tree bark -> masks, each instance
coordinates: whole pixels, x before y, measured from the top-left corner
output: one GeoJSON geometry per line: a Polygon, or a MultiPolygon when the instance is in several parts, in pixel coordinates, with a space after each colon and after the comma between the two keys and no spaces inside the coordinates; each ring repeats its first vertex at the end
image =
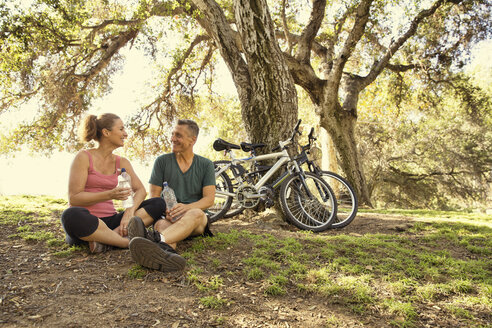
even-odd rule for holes
{"type": "Polygon", "coordinates": [[[243,109],[243,117],[246,124],[246,128],[252,142],[263,142],[272,148],[278,144],[279,139],[285,139],[290,133],[297,119],[298,112],[297,101],[297,94],[292,76],[276,39],[274,26],[265,0],[235,0],[234,5],[236,21],[249,71],[252,90],[250,106],[243,109]]]}
{"type": "Polygon", "coordinates": [[[330,106],[330,104],[322,104],[322,108],[323,114],[320,120],[320,124],[322,128],[326,129],[332,139],[340,158],[340,165],[345,174],[347,179],[354,188],[358,196],[360,203],[372,206],[368,189],[359,154],[355,137],[355,133],[356,117],[342,108],[337,102],[335,106],[330,106]]]}
{"type": "Polygon", "coordinates": [[[198,18],[199,23],[213,39],[227,65],[237,89],[241,105],[242,117],[251,142],[259,142],[266,143],[270,149],[278,145],[278,141],[289,134],[297,119],[298,110],[297,105],[297,95],[294,82],[285,59],[276,39],[274,26],[265,0],[235,0],[234,4],[237,32],[232,29],[219,5],[213,0],[194,0],[192,1],[203,14],[204,18],[198,18]]]}
{"type": "Polygon", "coordinates": [[[328,133],[324,128],[320,127],[320,137],[319,139],[321,144],[322,154],[323,154],[321,164],[321,169],[326,170],[339,174],[339,169],[337,157],[336,152],[336,148],[332,140],[330,135],[328,133]]]}

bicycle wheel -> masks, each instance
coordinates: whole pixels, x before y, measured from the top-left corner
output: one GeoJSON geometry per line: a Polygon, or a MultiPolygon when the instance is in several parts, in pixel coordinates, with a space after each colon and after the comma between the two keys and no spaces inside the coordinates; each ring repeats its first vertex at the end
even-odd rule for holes
{"type": "Polygon", "coordinates": [[[321,171],[319,174],[326,183],[330,186],[334,193],[337,201],[337,215],[330,228],[341,228],[346,226],[352,222],[356,215],[358,210],[358,200],[354,190],[347,180],[335,173],[328,171],[321,171]]]}
{"type": "Polygon", "coordinates": [[[215,197],[214,204],[206,210],[209,212],[209,222],[212,223],[222,218],[229,209],[232,203],[232,197],[220,194],[217,191],[232,192],[233,190],[230,179],[226,173],[227,172],[222,172],[216,176],[216,192],[215,197]]]}
{"type": "MultiPolygon", "coordinates": [[[[244,207],[243,207],[237,202],[235,197],[232,197],[231,205],[228,210],[223,216],[223,218],[230,218],[239,214],[243,212],[244,211],[244,207]]],[[[231,182],[232,190],[233,191],[230,191],[235,193],[239,184],[239,183],[235,178],[233,172],[231,172],[227,174],[231,182]]],[[[228,165],[232,162],[225,160],[221,160],[217,161],[214,161],[214,165],[216,169],[216,171],[221,167],[224,165],[228,165]]],[[[230,166],[225,172],[227,173],[227,172],[231,170],[230,166]]]]}
{"type": "Polygon", "coordinates": [[[318,232],[323,231],[329,228],[335,218],[337,204],[333,192],[330,187],[323,179],[312,173],[306,172],[303,182],[301,174],[296,174],[289,177],[282,183],[280,193],[280,202],[282,210],[289,221],[300,229],[318,232]]]}

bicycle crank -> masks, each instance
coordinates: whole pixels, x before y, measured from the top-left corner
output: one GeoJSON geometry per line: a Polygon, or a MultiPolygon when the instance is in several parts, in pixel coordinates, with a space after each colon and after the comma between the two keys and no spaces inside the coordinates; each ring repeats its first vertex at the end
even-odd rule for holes
{"type": "Polygon", "coordinates": [[[236,197],[238,202],[242,207],[247,208],[252,208],[256,206],[259,202],[260,200],[259,196],[255,187],[245,185],[247,186],[240,186],[237,190],[236,197]]]}

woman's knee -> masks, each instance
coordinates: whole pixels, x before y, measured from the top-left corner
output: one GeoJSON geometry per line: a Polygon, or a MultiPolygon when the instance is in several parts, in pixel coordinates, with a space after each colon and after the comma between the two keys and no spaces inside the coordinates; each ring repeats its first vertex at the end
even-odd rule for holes
{"type": "Polygon", "coordinates": [[[72,207],[65,209],[61,216],[61,221],[64,228],[68,226],[71,226],[73,222],[74,221],[79,219],[82,214],[83,216],[85,208],[80,207],[72,207]]]}
{"type": "Polygon", "coordinates": [[[97,228],[99,223],[99,219],[91,214],[86,208],[78,207],[70,207],[63,212],[61,217],[61,221],[63,228],[68,235],[72,237],[84,237],[93,233],[97,228]]]}
{"type": "Polygon", "coordinates": [[[165,212],[166,206],[164,200],[160,197],[156,197],[145,200],[142,204],[141,204],[139,208],[135,213],[137,215],[142,217],[143,216],[147,216],[147,215],[155,222],[161,218],[161,217],[165,212]]]}

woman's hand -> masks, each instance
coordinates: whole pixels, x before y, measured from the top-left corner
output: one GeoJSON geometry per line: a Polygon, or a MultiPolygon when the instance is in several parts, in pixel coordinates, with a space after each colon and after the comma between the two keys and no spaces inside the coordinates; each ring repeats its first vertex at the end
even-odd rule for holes
{"type": "Polygon", "coordinates": [[[110,195],[111,199],[122,200],[126,200],[132,193],[133,192],[131,188],[117,187],[110,191],[110,195]]]}
{"type": "Polygon", "coordinates": [[[128,234],[128,225],[130,220],[134,215],[134,211],[129,208],[130,209],[126,209],[123,215],[122,219],[120,223],[119,230],[119,234],[123,237],[127,236],[128,234]]]}

